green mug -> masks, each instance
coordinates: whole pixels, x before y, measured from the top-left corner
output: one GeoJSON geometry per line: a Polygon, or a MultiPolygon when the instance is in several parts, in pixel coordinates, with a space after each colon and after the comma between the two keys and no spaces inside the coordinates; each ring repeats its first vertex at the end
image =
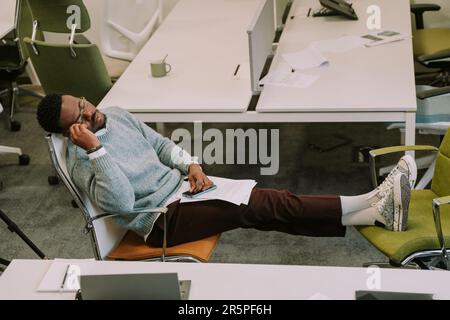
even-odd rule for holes
{"type": "Polygon", "coordinates": [[[151,73],[153,77],[158,78],[166,76],[171,70],[171,65],[165,62],[160,60],[161,61],[155,61],[151,62],[151,73]]]}

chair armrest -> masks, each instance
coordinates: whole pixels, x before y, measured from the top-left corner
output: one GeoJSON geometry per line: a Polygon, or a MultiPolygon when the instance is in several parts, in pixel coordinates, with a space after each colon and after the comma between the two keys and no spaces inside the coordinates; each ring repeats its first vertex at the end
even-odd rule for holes
{"type": "Polygon", "coordinates": [[[449,69],[450,67],[450,48],[448,49],[442,50],[438,52],[431,54],[419,56],[417,59],[418,62],[427,67],[430,68],[449,69]]]}
{"type": "Polygon", "coordinates": [[[421,92],[417,94],[417,98],[421,100],[446,94],[450,94],[450,86],[446,86],[448,87],[442,87],[428,90],[421,92]]]}
{"type": "Polygon", "coordinates": [[[444,196],[446,197],[437,198],[432,200],[434,222],[435,222],[436,231],[439,241],[441,249],[441,265],[446,269],[448,269],[448,259],[446,246],[441,223],[442,219],[441,218],[440,208],[444,205],[450,205],[450,196],[444,196]]]}
{"type": "Polygon", "coordinates": [[[396,146],[383,148],[372,150],[369,153],[372,158],[374,158],[378,156],[381,156],[393,153],[409,151],[431,151],[436,152],[439,150],[437,147],[424,145],[418,145],[414,146],[396,146]]]}
{"type": "Polygon", "coordinates": [[[376,165],[376,157],[394,153],[409,151],[426,151],[437,152],[440,150],[434,146],[419,145],[415,146],[397,146],[382,148],[369,151],[370,159],[370,167],[372,183],[374,187],[378,186],[377,178],[376,165]]]}
{"type": "Polygon", "coordinates": [[[438,5],[434,4],[412,4],[410,8],[412,13],[415,15],[416,24],[416,28],[419,29],[423,29],[424,25],[423,14],[428,11],[438,11],[442,8],[438,5]]]}
{"type": "Polygon", "coordinates": [[[450,48],[448,49],[442,50],[432,54],[424,55],[418,57],[417,60],[422,63],[426,63],[434,60],[445,59],[450,57],[450,48]]]}

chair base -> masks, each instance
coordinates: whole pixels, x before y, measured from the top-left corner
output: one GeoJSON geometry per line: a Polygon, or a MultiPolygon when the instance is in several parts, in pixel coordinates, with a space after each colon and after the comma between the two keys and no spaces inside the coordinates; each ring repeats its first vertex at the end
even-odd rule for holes
{"type": "Polygon", "coordinates": [[[190,256],[182,255],[178,255],[180,256],[173,256],[165,257],[164,260],[160,257],[151,259],[147,259],[143,261],[156,262],[177,262],[196,263],[202,263],[204,262],[194,257],[190,256]]]}
{"type": "MultiPolygon", "coordinates": [[[[421,252],[412,254],[404,259],[401,263],[402,267],[409,265],[413,263],[417,264],[421,269],[430,270],[450,270],[450,261],[444,259],[442,255],[442,250],[428,250],[421,252]]],[[[450,249],[446,251],[448,257],[450,253],[450,249]]]]}
{"type": "Polygon", "coordinates": [[[363,266],[365,268],[375,267],[382,268],[393,268],[412,269],[420,269],[422,268],[418,265],[414,263],[410,263],[410,264],[404,266],[396,264],[390,261],[388,262],[372,262],[364,263],[363,266]]]}
{"type": "Polygon", "coordinates": [[[0,91],[0,97],[11,95],[10,104],[10,110],[9,121],[10,131],[17,132],[15,131],[20,131],[21,127],[21,122],[14,120],[15,110],[19,107],[18,102],[18,96],[31,96],[43,99],[44,95],[33,91],[26,88],[19,87],[16,81],[11,83],[11,88],[0,91]]]}

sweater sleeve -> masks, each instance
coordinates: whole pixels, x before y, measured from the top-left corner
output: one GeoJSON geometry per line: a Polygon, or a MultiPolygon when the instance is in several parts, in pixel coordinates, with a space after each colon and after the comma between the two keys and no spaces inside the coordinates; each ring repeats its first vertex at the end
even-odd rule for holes
{"type": "Polygon", "coordinates": [[[162,136],[144,123],[138,120],[133,117],[132,121],[133,121],[139,130],[140,130],[147,141],[149,141],[158,155],[158,157],[162,163],[171,168],[175,168],[179,170],[184,174],[188,173],[189,166],[194,163],[199,163],[194,160],[190,154],[178,146],[171,140],[162,136]]]}
{"type": "Polygon", "coordinates": [[[92,166],[87,166],[78,162],[73,169],[73,178],[76,184],[84,187],[83,189],[88,191],[90,197],[100,208],[109,213],[128,214],[134,209],[135,199],[134,191],[128,179],[108,153],[104,152],[102,156],[89,160],[92,166]]]}

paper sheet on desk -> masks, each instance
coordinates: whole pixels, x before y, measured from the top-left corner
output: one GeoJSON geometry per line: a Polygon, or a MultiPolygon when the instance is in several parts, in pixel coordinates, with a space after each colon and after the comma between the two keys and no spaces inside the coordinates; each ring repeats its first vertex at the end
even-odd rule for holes
{"type": "Polygon", "coordinates": [[[78,278],[79,274],[75,274],[76,271],[81,272],[83,266],[83,262],[89,262],[96,261],[93,259],[77,260],[55,259],[52,263],[47,272],[41,281],[37,289],[37,292],[76,292],[79,288],[78,278]],[[67,273],[67,276],[64,275],[67,273]]]}
{"type": "Polygon", "coordinates": [[[175,198],[180,199],[180,203],[197,202],[201,201],[216,200],[220,200],[229,202],[238,205],[244,204],[247,205],[250,199],[251,192],[256,185],[257,184],[255,180],[236,180],[217,177],[212,176],[208,176],[210,180],[214,182],[215,185],[217,185],[217,189],[207,193],[200,198],[194,198],[194,199],[183,197],[182,193],[189,190],[189,183],[187,182],[182,185],[175,196],[175,198]]]}
{"type": "Polygon", "coordinates": [[[323,56],[321,52],[312,47],[310,47],[301,51],[290,53],[286,53],[282,54],[283,59],[290,65],[292,69],[297,70],[302,70],[319,67],[328,64],[328,60],[323,56]]]}
{"type": "Polygon", "coordinates": [[[317,81],[320,77],[319,75],[303,74],[297,71],[293,72],[281,70],[277,70],[269,74],[260,81],[259,85],[273,85],[290,87],[303,88],[301,89],[309,88],[313,83],[317,81]]]}
{"type": "Polygon", "coordinates": [[[411,39],[411,36],[394,31],[386,30],[381,30],[383,31],[379,31],[361,36],[363,38],[369,40],[365,45],[367,47],[373,47],[391,43],[400,41],[408,39],[411,39]]]}
{"type": "Polygon", "coordinates": [[[365,44],[369,43],[371,40],[366,39],[359,36],[344,36],[335,39],[331,39],[319,41],[316,41],[311,44],[311,47],[317,51],[324,53],[330,52],[333,53],[343,53],[348,52],[357,48],[363,48],[365,44]]]}

